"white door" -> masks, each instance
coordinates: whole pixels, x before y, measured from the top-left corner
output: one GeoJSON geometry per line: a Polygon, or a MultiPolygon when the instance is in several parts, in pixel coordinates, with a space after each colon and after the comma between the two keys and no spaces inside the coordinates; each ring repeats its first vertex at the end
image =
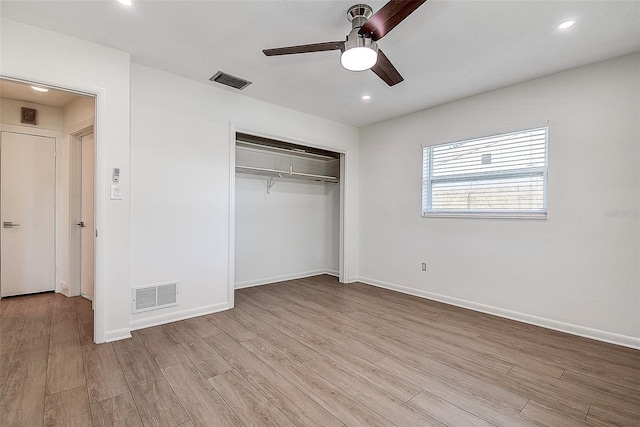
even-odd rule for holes
{"type": "Polygon", "coordinates": [[[0,189],[1,233],[0,258],[0,293],[1,297],[55,290],[55,268],[55,139],[51,138],[3,131],[0,135],[0,189]]]}
{"type": "Polygon", "coordinates": [[[81,138],[81,166],[82,170],[81,175],[81,218],[82,222],[81,231],[80,257],[81,259],[80,266],[81,295],[93,301],[94,291],[94,238],[95,234],[94,219],[94,135],[92,133],[81,138]]]}

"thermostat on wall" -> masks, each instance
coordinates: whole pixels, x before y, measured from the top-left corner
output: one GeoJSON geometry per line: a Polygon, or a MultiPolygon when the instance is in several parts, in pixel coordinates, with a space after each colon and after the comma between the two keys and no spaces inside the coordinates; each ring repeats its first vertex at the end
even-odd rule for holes
{"type": "Polygon", "coordinates": [[[118,168],[113,168],[113,170],[112,181],[116,183],[119,182],[120,169],[118,168]]]}

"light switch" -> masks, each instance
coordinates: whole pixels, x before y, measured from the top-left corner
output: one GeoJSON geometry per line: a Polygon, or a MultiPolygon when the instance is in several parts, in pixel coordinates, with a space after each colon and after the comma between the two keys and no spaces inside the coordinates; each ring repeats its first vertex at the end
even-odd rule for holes
{"type": "Polygon", "coordinates": [[[119,184],[115,183],[111,185],[111,189],[110,198],[112,200],[122,200],[122,196],[121,187],[119,184]]]}

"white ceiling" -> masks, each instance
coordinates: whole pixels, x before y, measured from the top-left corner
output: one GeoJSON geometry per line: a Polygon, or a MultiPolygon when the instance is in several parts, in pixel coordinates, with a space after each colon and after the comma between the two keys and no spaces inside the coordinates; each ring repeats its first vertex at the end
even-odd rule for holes
{"type": "Polygon", "coordinates": [[[65,106],[80,96],[76,94],[51,88],[46,93],[38,92],[32,89],[31,85],[7,80],[0,80],[0,97],[15,100],[29,102],[61,108],[65,106]]]}
{"type": "MultiPolygon", "coordinates": [[[[134,1],[134,7],[127,8],[114,1],[3,1],[0,12],[3,17],[42,27],[129,52],[133,62],[157,68],[213,85],[208,80],[218,69],[254,82],[241,94],[304,112],[357,126],[365,125],[573,67],[611,58],[640,50],[640,1],[428,1],[379,42],[380,47],[404,77],[405,81],[390,88],[370,71],[356,73],[344,70],[340,65],[339,51],[274,57],[264,57],[261,49],[344,39],[350,28],[345,11],[357,1],[134,1]],[[567,19],[576,19],[576,26],[564,32],[557,29],[557,25],[567,19]],[[373,98],[365,103],[359,98],[369,93],[373,98]]],[[[376,12],[386,1],[367,1],[376,12]]]]}

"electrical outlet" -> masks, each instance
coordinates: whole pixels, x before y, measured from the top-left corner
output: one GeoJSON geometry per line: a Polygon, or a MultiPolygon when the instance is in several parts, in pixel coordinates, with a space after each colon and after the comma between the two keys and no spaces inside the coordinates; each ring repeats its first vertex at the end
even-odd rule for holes
{"type": "Polygon", "coordinates": [[[422,263],[421,268],[422,266],[422,271],[426,271],[427,269],[427,265],[426,263],[422,263]]]}

